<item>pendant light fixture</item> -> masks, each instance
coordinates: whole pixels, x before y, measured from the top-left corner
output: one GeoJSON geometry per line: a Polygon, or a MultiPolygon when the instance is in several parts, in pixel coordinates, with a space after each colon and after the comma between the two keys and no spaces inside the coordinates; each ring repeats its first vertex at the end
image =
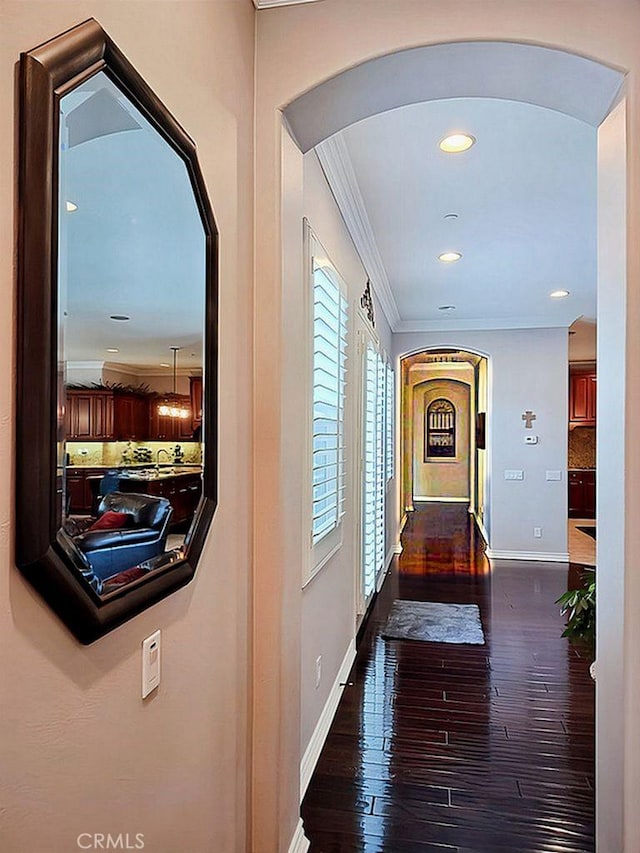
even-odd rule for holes
{"type": "Polygon", "coordinates": [[[184,419],[189,418],[191,414],[189,409],[184,406],[181,399],[177,393],[176,387],[177,377],[177,354],[180,348],[176,346],[170,347],[173,354],[173,389],[171,394],[165,394],[158,406],[158,414],[161,416],[184,419]]]}

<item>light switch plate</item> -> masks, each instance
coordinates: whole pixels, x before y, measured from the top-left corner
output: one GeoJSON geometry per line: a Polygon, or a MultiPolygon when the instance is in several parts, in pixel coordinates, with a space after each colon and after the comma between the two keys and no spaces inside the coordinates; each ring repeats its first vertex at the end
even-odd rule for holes
{"type": "Polygon", "coordinates": [[[524,480],[524,470],[504,470],[504,480],[524,480]]]}
{"type": "Polygon", "coordinates": [[[159,686],[160,680],[160,662],[161,640],[161,631],[159,629],[142,642],[142,699],[146,698],[151,692],[159,686]]]}
{"type": "Polygon", "coordinates": [[[546,481],[561,481],[562,477],[562,472],[559,470],[546,470],[546,481]]]}

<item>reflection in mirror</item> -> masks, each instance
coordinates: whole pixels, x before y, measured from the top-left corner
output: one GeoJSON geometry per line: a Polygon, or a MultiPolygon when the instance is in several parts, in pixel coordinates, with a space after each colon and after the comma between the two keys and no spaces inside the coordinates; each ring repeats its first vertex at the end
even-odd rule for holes
{"type": "Polygon", "coordinates": [[[206,288],[206,236],[184,160],[102,70],[60,99],[59,136],[58,255],[58,478],[59,544],[96,593],[104,598],[188,556],[190,533],[203,490],[203,352],[206,288]]]}

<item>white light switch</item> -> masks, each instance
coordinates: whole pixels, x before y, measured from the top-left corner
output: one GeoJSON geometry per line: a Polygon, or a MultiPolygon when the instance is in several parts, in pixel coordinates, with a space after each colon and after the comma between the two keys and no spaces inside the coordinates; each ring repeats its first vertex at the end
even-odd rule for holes
{"type": "Polygon", "coordinates": [[[562,472],[559,470],[546,470],[546,481],[561,481],[562,477],[562,472]]]}
{"type": "Polygon", "coordinates": [[[524,470],[504,470],[504,480],[524,480],[524,470]]]}
{"type": "Polygon", "coordinates": [[[160,665],[161,633],[159,629],[143,641],[142,646],[142,698],[146,698],[160,684],[160,665]]]}

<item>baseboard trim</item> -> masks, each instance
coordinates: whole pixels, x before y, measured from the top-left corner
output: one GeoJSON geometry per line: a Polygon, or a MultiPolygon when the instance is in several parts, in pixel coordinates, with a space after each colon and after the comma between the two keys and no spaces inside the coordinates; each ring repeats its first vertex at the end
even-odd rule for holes
{"type": "Polygon", "coordinates": [[[288,853],[305,853],[309,849],[310,843],[304,834],[304,830],[302,821],[300,818],[288,849],[288,853]]]}
{"type": "Polygon", "coordinates": [[[317,724],[302,758],[300,768],[300,801],[303,798],[315,768],[334,717],[350,670],[356,655],[355,639],[350,642],[346,653],[328,697],[317,724]]]}
{"type": "Polygon", "coordinates": [[[569,553],[515,551],[507,550],[500,550],[487,548],[485,553],[489,559],[504,560],[552,562],[569,562],[569,553]]]}
{"type": "Polygon", "coordinates": [[[462,503],[469,503],[469,497],[451,497],[417,496],[412,497],[414,502],[439,502],[462,503]]]}

